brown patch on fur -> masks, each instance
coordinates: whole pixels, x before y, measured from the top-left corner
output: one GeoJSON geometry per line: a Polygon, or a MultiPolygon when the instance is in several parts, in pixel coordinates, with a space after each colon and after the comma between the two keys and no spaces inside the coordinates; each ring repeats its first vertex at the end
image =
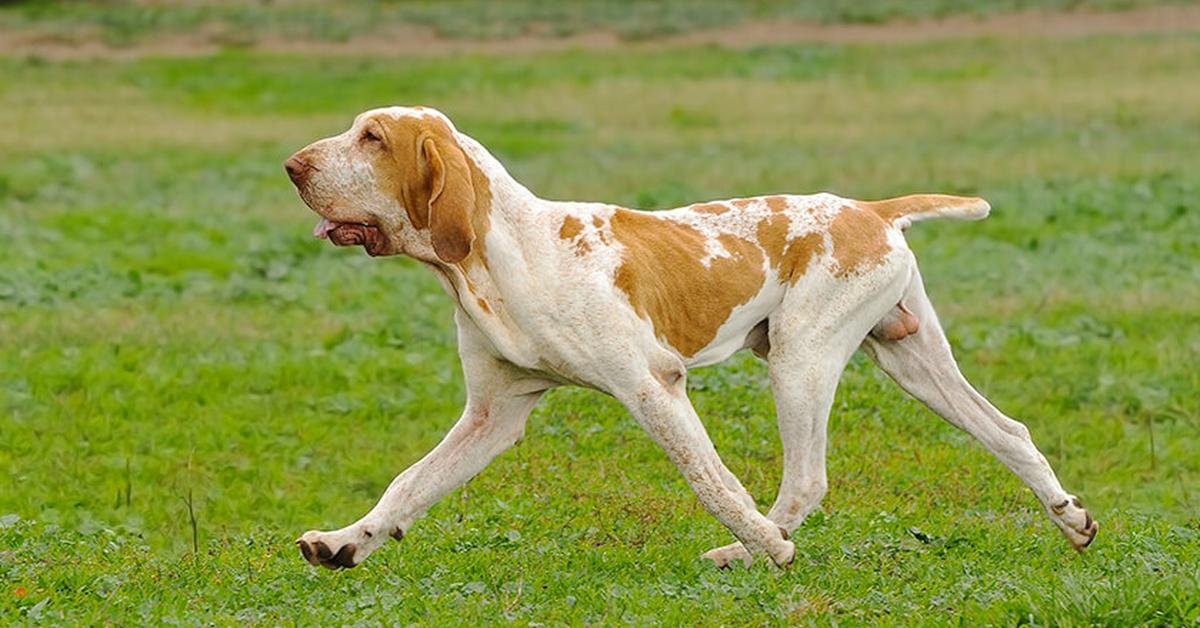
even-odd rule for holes
{"type": "Polygon", "coordinates": [[[601,243],[606,246],[611,245],[611,239],[608,233],[604,229],[605,223],[603,219],[598,216],[593,218],[592,224],[596,229],[597,235],[601,243]]]}
{"type": "Polygon", "coordinates": [[[610,232],[603,228],[605,223],[600,219],[596,217],[594,224],[597,228],[597,235],[601,243],[606,246],[612,245],[612,238],[610,232]]]}
{"type": "Polygon", "coordinates": [[[583,223],[573,216],[566,216],[563,221],[559,233],[560,239],[566,240],[570,240],[581,234],[583,227],[583,223]]]}
{"type": "Polygon", "coordinates": [[[723,214],[730,211],[730,207],[724,203],[714,202],[708,202],[710,203],[697,204],[690,207],[691,210],[696,212],[717,215],[723,214]]]}
{"type": "Polygon", "coordinates": [[[591,251],[591,245],[586,238],[580,236],[584,228],[584,224],[578,219],[573,216],[566,216],[559,231],[559,235],[560,239],[568,241],[574,240],[576,257],[585,255],[591,251]]]}
{"type": "Polygon", "coordinates": [[[469,268],[477,264],[488,270],[485,240],[491,226],[492,196],[489,179],[471,157],[467,155],[467,160],[470,170],[472,184],[475,190],[475,203],[474,210],[471,214],[471,220],[475,236],[475,240],[472,246],[471,254],[464,260],[464,266],[469,268]]]}
{"type": "Polygon", "coordinates": [[[760,199],[756,198],[740,198],[731,201],[732,205],[739,209],[745,209],[760,199]]]}
{"type": "Polygon", "coordinates": [[[834,274],[839,277],[845,277],[855,273],[865,272],[883,263],[885,257],[892,247],[887,240],[885,223],[876,213],[865,210],[856,205],[847,205],[842,208],[830,224],[828,229],[833,243],[833,256],[837,264],[834,274]]]}
{"type": "Polygon", "coordinates": [[[650,319],[657,335],[685,356],[692,356],[709,344],[735,307],[749,301],[760,289],[764,280],[762,252],[751,242],[725,233],[717,238],[730,256],[713,258],[707,267],[700,262],[706,255],[706,238],[696,229],[649,213],[618,209],[610,220],[614,235],[625,247],[622,263],[615,274],[615,286],[624,292],[638,315],[650,319]]]}
{"type": "Polygon", "coordinates": [[[478,298],[477,301],[478,306],[486,313],[491,314],[492,312],[490,307],[486,301],[482,298],[478,298]]]}
{"type": "Polygon", "coordinates": [[[487,267],[484,239],[490,227],[492,197],[488,180],[474,160],[459,145],[450,126],[442,119],[434,115],[393,117],[380,115],[373,120],[383,129],[386,147],[375,160],[376,170],[388,192],[400,199],[415,229],[431,229],[431,238],[442,262],[461,264],[465,269],[477,264],[487,267]]]}
{"type": "Polygon", "coordinates": [[[786,211],[788,207],[787,197],[776,195],[767,197],[764,199],[769,210],[774,213],[780,213],[786,211]]]}
{"type": "Polygon", "coordinates": [[[794,285],[799,278],[804,275],[813,258],[820,252],[824,245],[823,239],[820,233],[808,233],[789,240],[788,235],[790,220],[785,214],[775,214],[761,220],[757,225],[756,230],[757,239],[766,253],[771,265],[777,272],[781,281],[794,285]]]}
{"type": "Polygon", "coordinates": [[[875,201],[859,201],[855,203],[858,207],[873,212],[886,222],[891,223],[900,217],[910,214],[945,208],[979,204],[984,202],[982,198],[935,194],[915,194],[905,196],[875,201]]]}

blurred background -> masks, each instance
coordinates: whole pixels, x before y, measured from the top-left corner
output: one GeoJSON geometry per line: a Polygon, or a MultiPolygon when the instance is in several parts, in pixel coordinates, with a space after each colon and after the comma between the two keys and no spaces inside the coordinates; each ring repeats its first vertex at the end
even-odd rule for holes
{"type": "MultiPolygon", "coordinates": [[[[0,616],[78,622],[314,623],[320,621],[654,623],[889,622],[946,617],[976,623],[1188,623],[1200,616],[1200,367],[1200,5],[1152,0],[832,0],[801,2],[476,2],[194,2],[0,2],[0,276],[0,616]],[[984,223],[925,223],[908,234],[966,375],[1003,410],[1026,423],[1068,490],[1081,496],[1103,527],[1089,556],[1074,557],[1027,490],[982,448],[908,398],[860,355],[846,372],[830,424],[830,496],[796,536],[801,559],[785,578],[761,569],[711,573],[695,557],[729,537],[698,505],[677,473],[616,403],[592,391],[554,390],[532,415],[525,441],[361,568],[335,577],[307,569],[289,542],[306,529],[344,526],[369,508],[393,476],[433,446],[458,415],[463,399],[449,298],[417,263],[330,247],[308,235],[317,218],[297,198],[280,165],[293,150],[346,128],[360,110],[393,104],[433,105],[495,153],[517,179],[545,198],[606,201],[649,210],[743,195],[829,191],[863,200],[926,191],[984,196],[995,209],[984,223]]],[[[781,456],[763,365],[742,356],[688,376],[693,398],[721,454],[765,508],[773,500],[781,456]]]]}

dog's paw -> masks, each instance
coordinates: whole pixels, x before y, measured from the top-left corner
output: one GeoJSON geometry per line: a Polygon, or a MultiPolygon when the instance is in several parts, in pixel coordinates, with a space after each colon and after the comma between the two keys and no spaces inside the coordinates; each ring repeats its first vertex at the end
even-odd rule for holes
{"type": "Polygon", "coordinates": [[[356,560],[358,545],[352,542],[343,542],[336,538],[335,534],[316,531],[308,531],[295,542],[304,557],[311,565],[325,567],[331,569],[353,568],[360,563],[361,559],[356,560]]]}
{"type": "Polygon", "coordinates": [[[786,569],[790,567],[796,558],[796,550],[794,544],[789,540],[787,540],[786,531],[784,531],[785,536],[784,539],[785,548],[783,552],[771,556],[773,562],[775,566],[781,569],[786,569]]]}
{"type": "Polygon", "coordinates": [[[305,559],[314,566],[321,566],[332,569],[345,569],[352,568],[360,564],[372,553],[385,543],[388,537],[400,542],[404,535],[403,528],[397,527],[379,529],[376,524],[360,522],[333,532],[309,531],[296,540],[296,544],[305,559]]]}
{"type": "Polygon", "coordinates": [[[715,566],[720,569],[728,568],[740,562],[744,566],[748,567],[752,563],[752,558],[750,554],[741,543],[734,543],[729,545],[710,550],[701,555],[702,559],[712,561],[715,566]]]}
{"type": "MultiPolygon", "coordinates": [[[[742,543],[735,543],[710,550],[701,555],[702,559],[711,561],[719,569],[724,569],[730,567],[739,562],[744,566],[748,567],[752,564],[753,556],[742,543]]],[[[780,526],[779,531],[782,538],[779,547],[775,547],[775,552],[767,551],[772,561],[777,567],[786,568],[794,561],[796,552],[794,545],[789,539],[789,533],[780,526]]]]}
{"type": "Polygon", "coordinates": [[[1081,552],[1093,541],[1098,531],[1099,525],[1082,505],[1077,497],[1069,495],[1060,502],[1051,505],[1049,511],[1051,517],[1075,549],[1081,552]]]}
{"type": "Polygon", "coordinates": [[[332,532],[308,531],[297,540],[296,544],[304,558],[312,565],[325,567],[331,569],[346,569],[355,567],[363,561],[369,551],[361,542],[355,542],[354,535],[348,535],[342,531],[332,532]]]}

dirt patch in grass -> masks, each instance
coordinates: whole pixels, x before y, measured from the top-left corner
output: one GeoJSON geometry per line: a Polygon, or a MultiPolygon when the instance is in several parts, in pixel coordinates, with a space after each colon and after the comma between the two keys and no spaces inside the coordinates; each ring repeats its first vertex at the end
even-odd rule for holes
{"type": "Polygon", "coordinates": [[[636,40],[626,39],[616,32],[601,30],[559,37],[534,33],[501,39],[458,39],[441,36],[434,29],[411,24],[397,25],[384,32],[345,41],[319,41],[268,36],[252,42],[230,45],[219,32],[206,28],[190,33],[153,37],[125,46],[111,45],[96,31],[85,29],[69,37],[30,30],[0,30],[0,55],[31,55],[52,58],[119,58],[204,56],[232,47],[285,54],[419,56],[458,54],[529,54],[577,49],[591,50],[621,48],[647,49],[709,45],[733,48],[792,43],[901,43],[930,40],[974,38],[1073,37],[1102,34],[1127,34],[1200,31],[1200,5],[1185,6],[1160,6],[1109,12],[1060,12],[1026,11],[982,17],[963,15],[931,20],[901,21],[878,24],[822,24],[792,21],[750,21],[725,27],[636,40]]]}

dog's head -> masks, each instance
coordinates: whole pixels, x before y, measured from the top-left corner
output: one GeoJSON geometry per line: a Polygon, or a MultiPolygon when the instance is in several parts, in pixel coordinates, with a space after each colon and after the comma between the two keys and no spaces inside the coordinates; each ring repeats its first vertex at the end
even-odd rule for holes
{"type": "Polygon", "coordinates": [[[469,255],[476,236],[473,224],[481,203],[488,203],[486,182],[474,161],[465,152],[450,121],[442,113],[423,107],[393,107],[362,112],[347,131],[311,144],[285,160],[285,168],[304,202],[322,218],[312,233],[340,245],[362,245],[371,256],[403,253],[432,262],[458,263],[469,255]]]}

